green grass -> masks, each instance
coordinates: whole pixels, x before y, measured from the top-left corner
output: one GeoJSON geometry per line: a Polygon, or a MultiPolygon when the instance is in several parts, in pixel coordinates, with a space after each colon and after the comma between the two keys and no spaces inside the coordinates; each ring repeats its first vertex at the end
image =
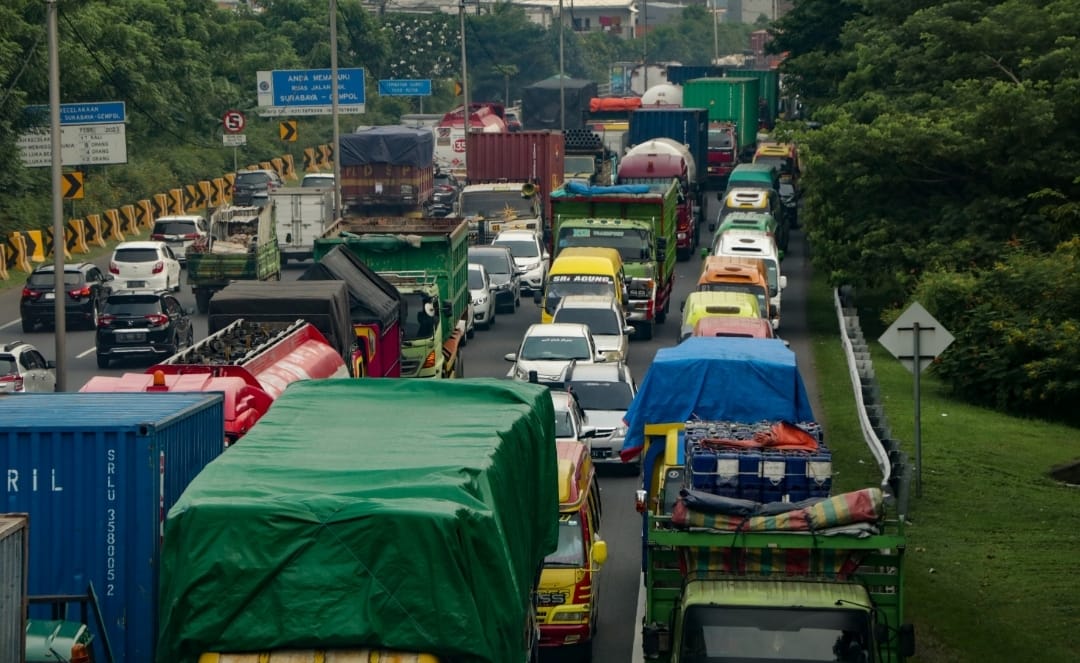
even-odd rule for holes
{"type": "MultiPolygon", "coordinates": [[[[965,662],[1069,661],[1080,659],[1080,490],[1057,483],[1046,476],[1051,467],[1080,456],[1080,430],[1061,425],[1012,417],[955,400],[930,372],[921,377],[923,497],[912,497],[908,527],[905,620],[915,624],[918,663],[965,662]]],[[[837,489],[846,490],[880,482],[880,475],[862,439],[852,399],[852,387],[839,338],[830,289],[815,276],[807,308],[829,442],[833,450],[837,489]]],[[[889,425],[914,464],[913,376],[875,341],[870,347],[889,425]]],[[[863,320],[862,329],[875,327],[873,320],[863,320]]]]}

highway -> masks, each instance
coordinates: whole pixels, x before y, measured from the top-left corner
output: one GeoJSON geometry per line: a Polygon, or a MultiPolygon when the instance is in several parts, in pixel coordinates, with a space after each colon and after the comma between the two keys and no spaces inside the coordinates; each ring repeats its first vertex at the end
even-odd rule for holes
{"type": "MultiPolygon", "coordinates": [[[[593,659],[599,663],[632,661],[635,634],[639,629],[637,611],[640,580],[640,517],[634,509],[634,493],[638,481],[622,467],[599,466],[604,516],[600,534],[608,542],[609,558],[601,573],[601,611],[593,659]]],[[[807,249],[802,232],[795,231],[781,269],[788,277],[788,288],[784,291],[781,335],[797,354],[800,367],[816,413],[821,411],[816,380],[812,368],[805,310],[808,273],[807,249]]],[[[468,377],[504,377],[511,366],[502,358],[505,353],[516,351],[523,333],[529,324],[539,321],[539,309],[530,298],[524,297],[516,314],[500,314],[491,330],[478,330],[463,352],[468,377]]],[[[680,320],[679,304],[695,286],[701,260],[694,258],[687,262],[678,263],[674,297],[668,320],[658,328],[652,340],[631,342],[629,363],[635,379],[641,382],[657,349],[675,344],[680,320]]],[[[115,363],[107,370],[97,369],[94,354],[94,331],[70,330],[67,337],[67,389],[74,392],[94,375],[118,375],[128,371],[141,372],[146,363],[115,363]]],[[[0,291],[0,344],[20,338],[37,346],[47,358],[52,358],[54,345],[53,333],[45,331],[23,334],[19,326],[19,287],[0,291]]],[[[545,650],[542,660],[546,663],[572,660],[564,652],[545,650]]],[[[206,335],[206,315],[194,315],[196,340],[206,335]]],[[[294,280],[307,263],[291,263],[283,275],[283,280],[294,280]]],[[[186,306],[195,307],[186,279],[179,298],[186,306]]],[[[718,202],[711,196],[707,220],[718,202]]],[[[702,228],[703,244],[707,244],[708,230],[702,228]]]]}

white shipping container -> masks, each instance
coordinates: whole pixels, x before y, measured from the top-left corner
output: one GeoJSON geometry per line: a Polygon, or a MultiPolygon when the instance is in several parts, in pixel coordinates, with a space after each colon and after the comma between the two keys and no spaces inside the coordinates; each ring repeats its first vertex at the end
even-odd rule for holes
{"type": "Polygon", "coordinates": [[[312,257],[314,242],[334,220],[334,192],[332,187],[291,187],[274,190],[269,196],[275,206],[276,222],[276,232],[283,266],[289,259],[304,260],[312,257]]]}

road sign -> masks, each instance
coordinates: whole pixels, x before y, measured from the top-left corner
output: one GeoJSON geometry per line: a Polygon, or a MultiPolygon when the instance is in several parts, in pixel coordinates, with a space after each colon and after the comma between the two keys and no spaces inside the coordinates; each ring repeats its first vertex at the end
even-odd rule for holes
{"type": "MultiPolygon", "coordinates": [[[[61,153],[62,165],[67,166],[119,164],[127,163],[125,124],[101,124],[61,125],[61,153]]],[[[51,133],[48,129],[35,129],[21,134],[15,144],[20,148],[23,164],[28,167],[37,167],[50,166],[52,162],[51,133]]]]}
{"type": "Polygon", "coordinates": [[[880,343],[910,371],[915,372],[916,360],[915,354],[917,346],[919,372],[923,370],[954,341],[954,337],[928,311],[915,301],[879,338],[880,343]],[[916,345],[916,329],[918,337],[916,345]]]}
{"type": "Polygon", "coordinates": [[[281,141],[294,142],[297,140],[297,120],[287,120],[279,123],[279,137],[281,141]]]}
{"type": "MultiPolygon", "coordinates": [[[[331,114],[332,110],[331,90],[332,82],[331,69],[312,69],[308,70],[278,70],[257,72],[257,90],[259,115],[266,116],[331,114]]],[[[340,113],[352,114],[365,112],[364,69],[360,68],[338,69],[338,109],[340,113]]]]}
{"type": "Polygon", "coordinates": [[[379,80],[379,92],[380,96],[431,96],[432,92],[432,81],[429,79],[393,79],[389,80],[379,80]]]}
{"type": "MultiPolygon", "coordinates": [[[[60,105],[60,120],[62,125],[105,124],[123,123],[126,119],[126,106],[124,101],[109,102],[74,103],[60,105]]],[[[31,116],[31,123],[43,126],[48,126],[50,119],[50,107],[46,105],[33,105],[25,107],[25,112],[31,116]]]]}
{"type": "Polygon", "coordinates": [[[223,145],[229,147],[237,147],[246,145],[246,134],[223,134],[223,145]]]}
{"type": "Polygon", "coordinates": [[[235,110],[229,110],[224,113],[222,119],[224,132],[231,134],[238,134],[242,132],[246,125],[246,118],[242,112],[235,110]]]}
{"type": "Polygon", "coordinates": [[[84,198],[83,180],[83,173],[79,171],[63,173],[61,183],[62,198],[71,200],[84,198]]]}

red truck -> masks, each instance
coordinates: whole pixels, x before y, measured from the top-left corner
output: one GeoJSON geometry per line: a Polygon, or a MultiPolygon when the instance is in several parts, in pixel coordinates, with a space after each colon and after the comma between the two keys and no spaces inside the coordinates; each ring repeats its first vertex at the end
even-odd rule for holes
{"type": "Polygon", "coordinates": [[[678,179],[682,192],[677,210],[676,253],[678,261],[685,261],[689,259],[698,243],[698,212],[695,208],[694,199],[689,193],[696,176],[694,160],[685,147],[671,139],[661,138],[647,141],[636,146],[619,160],[617,184],[665,184],[673,178],[678,179]]]}
{"type": "Polygon", "coordinates": [[[388,215],[402,215],[420,210],[432,200],[434,189],[434,136],[429,129],[391,125],[368,127],[340,137],[341,193],[342,205],[373,216],[388,215]]]}
{"type": "Polygon", "coordinates": [[[707,175],[707,183],[716,188],[721,188],[726,185],[728,177],[735,166],[739,163],[738,158],[740,149],[735,126],[728,122],[710,122],[708,132],[707,175]]]}
{"type": "Polygon", "coordinates": [[[249,322],[237,320],[198,343],[141,373],[126,373],[118,377],[95,376],[81,388],[80,392],[224,392],[226,445],[231,444],[244,435],[266,412],[274,400],[293,382],[304,379],[348,377],[348,368],[339,353],[314,326],[301,320],[290,323],[249,322]]]}

